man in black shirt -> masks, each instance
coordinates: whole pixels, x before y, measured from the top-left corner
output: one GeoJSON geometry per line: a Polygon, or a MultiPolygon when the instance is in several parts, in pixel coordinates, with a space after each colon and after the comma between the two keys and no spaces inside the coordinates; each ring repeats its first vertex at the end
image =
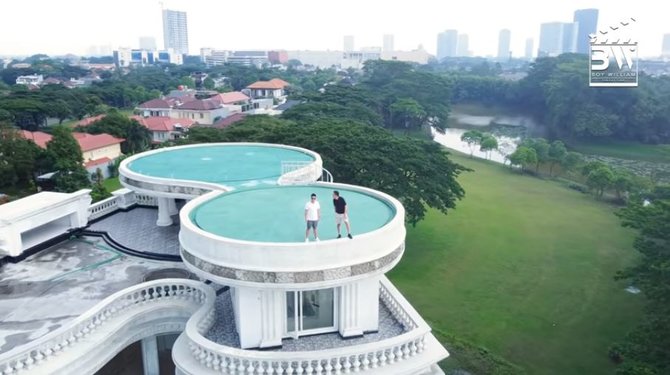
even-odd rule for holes
{"type": "Polygon", "coordinates": [[[341,225],[344,221],[347,231],[347,237],[351,239],[353,238],[351,234],[350,225],[348,217],[348,207],[343,197],[341,197],[338,191],[333,191],[333,202],[335,210],[336,215],[336,219],[337,231],[338,234],[337,238],[341,238],[341,225]]]}

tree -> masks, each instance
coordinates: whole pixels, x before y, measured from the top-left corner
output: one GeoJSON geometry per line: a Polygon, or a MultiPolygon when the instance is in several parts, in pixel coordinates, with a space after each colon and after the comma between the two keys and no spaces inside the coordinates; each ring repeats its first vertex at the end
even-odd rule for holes
{"type": "Polygon", "coordinates": [[[634,242],[634,248],[639,254],[638,263],[618,273],[616,278],[626,280],[640,289],[645,295],[645,313],[638,327],[626,337],[624,341],[616,345],[610,350],[611,356],[623,361],[618,369],[617,374],[665,374],[670,373],[670,304],[670,275],[668,271],[670,263],[670,186],[658,186],[655,190],[646,196],[652,204],[645,205],[640,195],[630,200],[626,208],[616,213],[622,220],[622,226],[637,229],[637,236],[634,242]]]}
{"type": "Polygon", "coordinates": [[[404,98],[396,101],[390,106],[390,110],[392,118],[400,121],[400,123],[406,131],[412,128],[421,127],[426,115],[426,113],[422,106],[415,100],[410,98],[404,98]]]}
{"type": "Polygon", "coordinates": [[[490,159],[490,151],[498,149],[498,143],[496,139],[496,138],[489,134],[485,134],[480,143],[480,151],[485,152],[487,155],[487,159],[490,159]]]}
{"type": "Polygon", "coordinates": [[[208,77],[203,80],[203,85],[206,89],[210,90],[214,90],[215,88],[215,83],[213,79],[209,77],[208,77]]]}
{"type": "Polygon", "coordinates": [[[104,179],[102,172],[99,168],[97,168],[93,180],[94,181],[91,192],[92,202],[97,202],[112,196],[112,195],[105,187],[103,183],[104,179]]]}
{"type": "Polygon", "coordinates": [[[539,173],[539,168],[540,164],[546,163],[549,159],[549,154],[550,146],[546,139],[540,138],[531,138],[523,141],[522,145],[535,150],[536,158],[535,169],[535,173],[539,173]]]}
{"type": "Polygon", "coordinates": [[[83,159],[82,152],[70,129],[62,125],[53,128],[53,138],[47,144],[47,150],[52,156],[55,161],[55,167],[57,170],[55,177],[56,189],[62,192],[73,192],[90,186],[90,182],[86,171],[83,166],[83,159]]]}
{"type": "Polygon", "coordinates": [[[561,162],[561,166],[565,171],[569,171],[575,169],[578,165],[582,163],[582,155],[576,152],[570,152],[567,153],[561,162]]]}
{"type": "Polygon", "coordinates": [[[614,190],[618,200],[620,201],[624,200],[624,195],[632,191],[636,185],[634,176],[629,171],[618,169],[614,171],[614,175],[611,183],[613,190],[614,190]]]}
{"type": "Polygon", "coordinates": [[[537,164],[537,157],[535,149],[530,148],[525,146],[519,146],[509,157],[510,163],[513,167],[515,165],[520,166],[522,171],[525,170],[529,166],[537,164]]]}
{"type": "Polygon", "coordinates": [[[125,140],[121,145],[122,152],[126,154],[131,154],[144,151],[148,149],[151,143],[152,136],[150,131],[135,120],[129,118],[124,114],[115,110],[110,110],[106,116],[84,128],[87,133],[94,134],[99,134],[106,133],[125,140]]]}
{"type": "Polygon", "coordinates": [[[34,179],[37,168],[37,159],[43,151],[33,142],[25,139],[13,128],[0,122],[0,157],[0,186],[12,186],[18,184],[24,186],[28,185],[34,179]]]}
{"type": "Polygon", "coordinates": [[[590,188],[595,191],[598,197],[602,197],[605,190],[611,186],[614,179],[614,174],[611,169],[607,166],[601,166],[593,170],[588,173],[587,178],[586,184],[590,188]]]}
{"type": "MultiPolygon", "coordinates": [[[[321,155],[325,167],[333,173],[336,181],[365,186],[385,192],[401,200],[406,210],[406,217],[409,223],[415,224],[424,218],[427,208],[431,207],[445,213],[455,206],[457,200],[463,197],[464,193],[456,178],[465,168],[449,160],[448,155],[439,144],[407,137],[399,137],[384,129],[349,120],[340,120],[333,118],[320,118],[312,122],[295,122],[264,116],[249,116],[243,120],[224,130],[211,129],[208,140],[266,142],[298,146],[313,150],[321,155]]],[[[191,133],[188,139],[189,143],[194,140],[191,133]]]]}
{"type": "Polygon", "coordinates": [[[567,156],[568,152],[563,142],[557,140],[552,142],[549,149],[548,154],[548,159],[550,163],[550,167],[549,174],[551,177],[553,174],[553,169],[557,164],[562,166],[563,161],[567,156]]]}
{"type": "Polygon", "coordinates": [[[461,137],[461,141],[466,142],[470,150],[470,156],[472,158],[475,147],[481,143],[483,137],[483,133],[477,130],[470,130],[463,133],[461,137]]]}

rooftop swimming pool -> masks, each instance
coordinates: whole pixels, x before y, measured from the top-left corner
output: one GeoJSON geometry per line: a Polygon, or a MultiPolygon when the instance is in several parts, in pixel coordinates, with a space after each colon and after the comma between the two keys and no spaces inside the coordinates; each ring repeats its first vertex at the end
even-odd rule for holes
{"type": "MultiPolygon", "coordinates": [[[[332,196],[333,188],[315,185],[313,186],[285,186],[261,188],[228,192],[201,204],[190,213],[190,218],[199,228],[216,235],[233,239],[258,242],[303,242],[305,233],[304,208],[312,193],[316,194],[321,207],[321,219],[318,225],[319,236],[321,240],[335,239],[337,234],[332,196]]],[[[377,197],[360,191],[338,188],[341,195],[347,202],[352,230],[354,236],[373,231],[382,227],[393,219],[396,213],[391,203],[377,197]]],[[[347,240],[344,224],[342,226],[343,241],[347,240]]]]}
{"type": "Polygon", "coordinates": [[[282,172],[282,162],[301,162],[308,163],[316,160],[315,156],[305,151],[281,146],[263,145],[251,145],[220,144],[195,147],[172,148],[142,156],[128,163],[127,167],[130,171],[143,175],[162,178],[208,182],[239,188],[269,185],[275,185],[282,172]]]}

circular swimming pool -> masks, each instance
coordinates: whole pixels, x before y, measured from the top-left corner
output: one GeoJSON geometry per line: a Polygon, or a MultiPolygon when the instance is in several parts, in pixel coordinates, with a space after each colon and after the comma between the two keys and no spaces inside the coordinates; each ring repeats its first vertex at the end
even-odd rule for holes
{"type": "MultiPolygon", "coordinates": [[[[319,236],[321,240],[335,239],[337,235],[332,197],[333,188],[317,185],[311,186],[283,186],[234,191],[220,195],[195,207],[190,213],[190,220],[201,229],[216,235],[237,240],[260,242],[303,242],[305,233],[304,208],[312,193],[316,194],[321,207],[321,219],[318,225],[319,236]]],[[[341,195],[347,202],[353,235],[359,235],[379,229],[392,220],[397,212],[390,202],[359,190],[338,188],[341,195]]],[[[342,224],[343,241],[347,240],[345,228],[342,224]]]]}

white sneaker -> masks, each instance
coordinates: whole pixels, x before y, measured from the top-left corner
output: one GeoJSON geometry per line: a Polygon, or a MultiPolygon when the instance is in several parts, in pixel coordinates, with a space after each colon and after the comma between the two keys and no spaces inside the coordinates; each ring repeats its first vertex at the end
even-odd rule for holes
{"type": "Polygon", "coordinates": [[[315,240],[318,242],[321,240],[317,237],[315,240]]]}
{"type": "Polygon", "coordinates": [[[306,243],[310,241],[309,240],[307,237],[305,240],[306,243]]]}

